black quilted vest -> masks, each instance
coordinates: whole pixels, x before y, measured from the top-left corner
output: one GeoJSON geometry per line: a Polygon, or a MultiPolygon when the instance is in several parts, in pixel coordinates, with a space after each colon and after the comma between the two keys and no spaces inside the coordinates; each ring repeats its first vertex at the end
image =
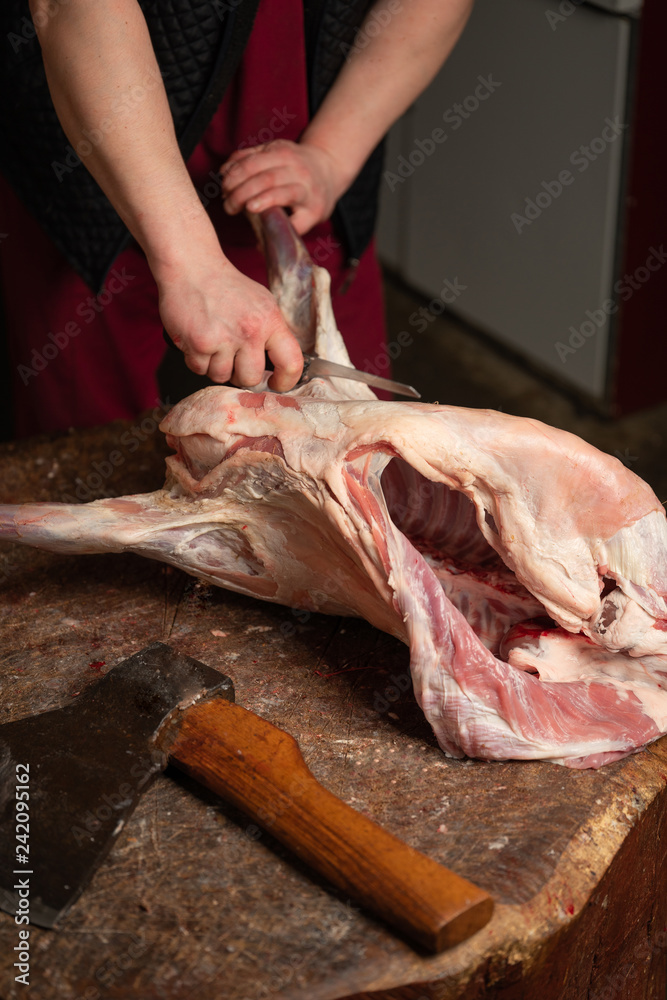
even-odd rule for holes
{"type": "MultiPolygon", "coordinates": [[[[2,0],[0,7],[0,37],[4,51],[0,57],[0,170],[55,244],[94,291],[98,292],[117,254],[128,245],[132,237],[100,188],[79,160],[58,122],[49,94],[40,49],[26,0],[2,0]]],[[[182,154],[187,160],[199,141],[239,63],[251,31],[259,0],[139,0],[146,19],[169,101],[182,154]]],[[[305,0],[305,19],[310,111],[315,114],[338,73],[368,7],[370,0],[305,0]]],[[[359,258],[370,240],[375,222],[382,157],[382,144],[371,155],[359,176],[337,205],[333,220],[351,262],[359,258]]],[[[53,0],[49,9],[57,16],[58,0],[53,0]]]]}

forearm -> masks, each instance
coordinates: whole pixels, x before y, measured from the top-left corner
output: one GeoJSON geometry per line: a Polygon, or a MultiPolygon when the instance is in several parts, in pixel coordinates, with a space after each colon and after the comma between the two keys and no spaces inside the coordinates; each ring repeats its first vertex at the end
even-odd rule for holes
{"type": "MultiPolygon", "coordinates": [[[[160,315],[165,327],[184,354],[190,369],[222,383],[233,377],[239,385],[257,385],[265,369],[265,350],[275,365],[270,385],[281,392],[294,386],[304,364],[301,352],[269,291],[239,273],[223,254],[214,227],[199,200],[178,147],[171,114],[145,20],[137,0],[69,0],[52,16],[37,18],[46,73],[54,105],[67,136],[144,251],[158,286],[160,315]]],[[[30,0],[35,15],[48,0],[30,0]]]]}
{"type": "Polygon", "coordinates": [[[342,193],[355,178],[368,156],[391,126],[432,80],[452,50],[464,27],[472,7],[472,0],[398,0],[380,0],[370,11],[345,64],[325,100],[300,140],[327,152],[337,164],[338,183],[342,193]],[[382,26],[381,12],[385,12],[386,23],[378,32],[365,30],[372,24],[382,26]]]}
{"type": "MultiPolygon", "coordinates": [[[[196,194],[179,151],[169,106],[143,14],[136,0],[110,0],[103,4],[87,0],[71,0],[60,6],[56,16],[36,19],[42,24],[39,35],[48,82],[56,112],[73,147],[81,149],[83,161],[144,250],[154,273],[180,265],[179,257],[193,241],[210,252],[220,254],[219,245],[212,226],[196,194]]],[[[31,9],[35,14],[43,0],[31,0],[31,9]]]]}

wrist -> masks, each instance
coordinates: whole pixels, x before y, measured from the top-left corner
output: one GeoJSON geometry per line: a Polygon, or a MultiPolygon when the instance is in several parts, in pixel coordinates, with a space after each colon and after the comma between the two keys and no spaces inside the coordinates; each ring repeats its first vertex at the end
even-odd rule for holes
{"type": "Polygon", "coordinates": [[[200,212],[191,212],[171,214],[170,219],[142,243],[149,266],[158,286],[180,280],[188,274],[202,269],[231,267],[221,248],[216,232],[208,216],[202,208],[200,212]]]}
{"type": "Polygon", "coordinates": [[[343,158],[338,156],[319,128],[309,126],[304,133],[299,144],[317,154],[321,160],[328,179],[329,189],[332,193],[334,204],[345,193],[356,177],[362,163],[357,166],[352,158],[348,157],[343,158]]]}

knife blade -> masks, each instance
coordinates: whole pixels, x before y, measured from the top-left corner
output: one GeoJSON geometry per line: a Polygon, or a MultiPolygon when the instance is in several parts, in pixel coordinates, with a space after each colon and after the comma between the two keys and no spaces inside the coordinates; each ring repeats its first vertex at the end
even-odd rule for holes
{"type": "Polygon", "coordinates": [[[304,369],[298,384],[303,384],[317,377],[334,377],[345,378],[362,382],[366,384],[415,399],[420,399],[421,395],[414,387],[351,367],[341,365],[311,354],[304,353],[304,369]]]}
{"type": "MultiPolygon", "coordinates": [[[[355,368],[341,365],[321,358],[316,355],[303,353],[304,365],[302,374],[297,385],[305,384],[315,377],[337,377],[360,381],[366,384],[415,399],[421,399],[421,394],[412,386],[371,374],[355,368]]],[[[167,331],[163,327],[163,337],[168,347],[174,351],[179,351],[167,331]]],[[[268,371],[273,370],[273,365],[267,355],[266,366],[268,371]]]]}

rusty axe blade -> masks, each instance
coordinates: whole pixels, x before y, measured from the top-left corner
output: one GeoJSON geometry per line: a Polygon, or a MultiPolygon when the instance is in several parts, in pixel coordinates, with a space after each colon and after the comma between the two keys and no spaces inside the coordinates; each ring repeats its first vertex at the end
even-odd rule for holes
{"type": "Polygon", "coordinates": [[[179,703],[190,703],[205,694],[234,699],[233,681],[208,666],[156,642],[109,671],[104,678],[66,707],[0,726],[0,908],[14,915],[22,898],[29,898],[30,922],[49,928],[77,899],[108,852],[151,780],[167,765],[166,755],[154,745],[155,735],[179,703]],[[17,782],[17,765],[29,765],[27,774],[29,830],[23,841],[17,841],[16,801],[25,785],[17,782]],[[28,878],[29,893],[18,894],[28,878]]]}
{"type": "Polygon", "coordinates": [[[0,907],[14,915],[26,909],[28,896],[30,921],[48,928],[73,904],[115,841],[143,790],[169,761],[248,814],[337,887],[393,925],[414,942],[436,951],[460,942],[484,926],[491,916],[494,902],[485,892],[394,837],[322,787],[307,768],[294,738],[235,703],[232,681],[196,660],[157,642],[114,668],[68,707],[0,726],[0,907]],[[18,837],[17,813],[29,813],[30,853],[18,837]],[[20,765],[28,765],[29,782],[17,781],[20,765]],[[28,787],[30,799],[20,793],[28,787]]]}

